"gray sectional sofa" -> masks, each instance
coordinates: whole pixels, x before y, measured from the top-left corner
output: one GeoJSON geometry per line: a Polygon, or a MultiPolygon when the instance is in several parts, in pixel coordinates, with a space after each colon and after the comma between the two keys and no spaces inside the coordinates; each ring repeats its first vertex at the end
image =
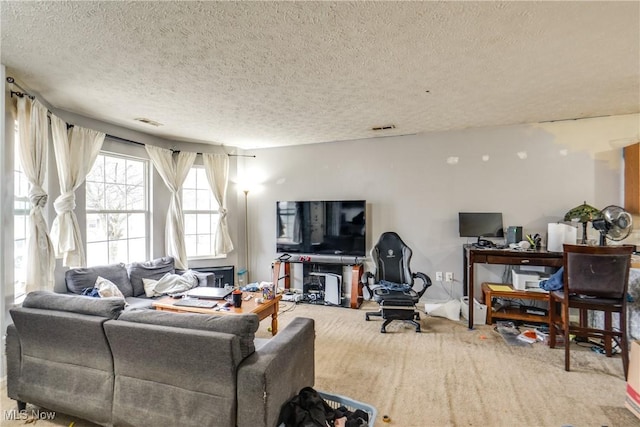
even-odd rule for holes
{"type": "MultiPolygon", "coordinates": [[[[123,294],[127,303],[127,309],[144,308],[151,308],[152,299],[147,297],[144,290],[143,278],[158,280],[168,273],[176,274],[174,258],[170,257],[162,257],[150,261],[133,263],[126,265],[122,263],[108,265],[69,269],[65,273],[65,282],[68,293],[81,294],[85,288],[93,288],[99,275],[104,278],[114,283],[123,294]]],[[[198,279],[206,282],[206,274],[198,279]]]]}
{"type": "Polygon", "coordinates": [[[8,327],[6,344],[8,397],[18,401],[19,408],[30,403],[108,426],[139,426],[162,425],[244,427],[276,427],[281,406],[304,386],[314,386],[314,324],[312,319],[296,318],[273,338],[261,340],[254,337],[259,321],[256,315],[210,315],[160,312],[153,310],[125,310],[122,298],[99,298],[40,291],[28,294],[22,306],[10,310],[14,324],[8,327]]]}

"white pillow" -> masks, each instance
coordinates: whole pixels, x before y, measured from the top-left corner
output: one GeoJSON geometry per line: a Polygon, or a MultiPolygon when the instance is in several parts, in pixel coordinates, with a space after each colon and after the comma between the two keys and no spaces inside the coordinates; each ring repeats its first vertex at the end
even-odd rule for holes
{"type": "Polygon", "coordinates": [[[98,276],[96,282],[94,286],[98,291],[101,298],[110,297],[116,297],[120,298],[125,299],[124,295],[122,293],[116,285],[112,282],[105,278],[98,276]]]}
{"type": "Polygon", "coordinates": [[[143,278],[142,280],[145,293],[145,295],[149,298],[159,295],[161,295],[155,292],[155,287],[158,282],[158,280],[143,278]]]}

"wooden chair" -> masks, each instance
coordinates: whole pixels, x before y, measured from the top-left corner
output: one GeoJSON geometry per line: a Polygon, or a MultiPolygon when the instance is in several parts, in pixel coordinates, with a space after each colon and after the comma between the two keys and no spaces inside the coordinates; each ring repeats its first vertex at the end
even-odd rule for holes
{"type": "Polygon", "coordinates": [[[564,333],[565,361],[565,370],[570,371],[570,334],[583,337],[603,338],[606,356],[612,357],[612,341],[616,342],[621,350],[625,380],[627,375],[629,360],[626,318],[626,300],[629,272],[633,247],[629,245],[615,246],[592,246],[563,244],[563,253],[564,272],[563,279],[563,290],[550,291],[550,347],[554,349],[556,342],[556,327],[564,333]],[[604,312],[604,326],[600,328],[587,324],[587,309],[604,312]],[[569,308],[579,309],[579,325],[569,323],[569,308]],[[619,313],[619,329],[613,328],[612,313],[619,313]],[[557,312],[557,305],[561,306],[560,317],[557,312]]]}

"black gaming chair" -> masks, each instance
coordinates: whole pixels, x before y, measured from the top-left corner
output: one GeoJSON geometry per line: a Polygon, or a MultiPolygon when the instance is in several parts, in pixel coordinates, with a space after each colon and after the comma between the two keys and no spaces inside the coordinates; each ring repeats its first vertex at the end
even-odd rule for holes
{"type": "Polygon", "coordinates": [[[431,279],[424,273],[412,273],[409,267],[412,251],[395,232],[385,232],[380,237],[378,243],[371,249],[371,256],[376,268],[375,273],[368,272],[363,275],[363,284],[371,297],[380,304],[380,310],[376,312],[365,312],[366,320],[370,320],[370,316],[380,316],[385,320],[381,328],[381,333],[385,333],[387,325],[394,320],[402,320],[415,326],[416,332],[420,332],[419,314],[415,306],[428,287],[432,284],[431,279]],[[416,278],[421,280],[423,286],[417,291],[412,288],[416,278]],[[369,281],[372,277],[374,283],[373,287],[369,286],[369,281]]]}

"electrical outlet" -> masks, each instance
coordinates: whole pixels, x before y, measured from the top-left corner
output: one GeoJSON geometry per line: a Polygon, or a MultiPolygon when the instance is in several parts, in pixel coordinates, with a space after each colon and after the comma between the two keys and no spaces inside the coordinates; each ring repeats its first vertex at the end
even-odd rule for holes
{"type": "Polygon", "coordinates": [[[454,278],[453,276],[453,272],[446,272],[445,276],[446,278],[446,282],[453,282],[454,278]]]}
{"type": "Polygon", "coordinates": [[[435,273],[435,280],[441,282],[443,281],[443,273],[439,271],[435,273]]]}

